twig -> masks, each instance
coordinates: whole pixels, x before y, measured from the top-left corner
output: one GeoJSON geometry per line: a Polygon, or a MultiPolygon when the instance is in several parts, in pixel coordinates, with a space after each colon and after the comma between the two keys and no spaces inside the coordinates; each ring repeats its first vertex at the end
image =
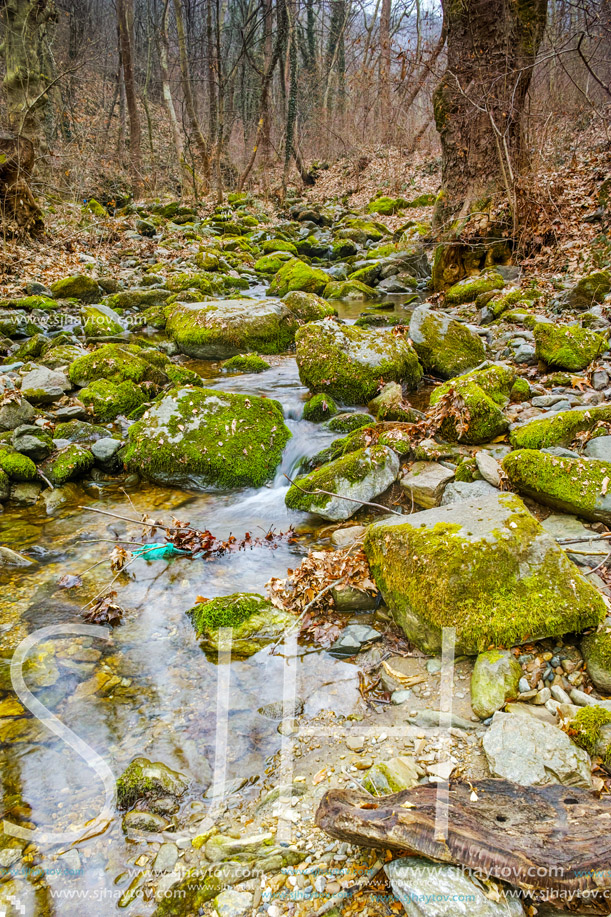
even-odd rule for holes
{"type": "Polygon", "coordinates": [[[84,506],[80,506],[77,508],[93,512],[132,523],[138,525],[144,525],[153,528],[159,528],[169,531],[173,528],[157,522],[152,523],[139,520],[135,520],[129,517],[91,507],[84,506]]]}
{"type": "Polygon", "coordinates": [[[384,864],[380,860],[376,860],[373,866],[351,886],[347,889],[345,889],[333,896],[314,913],[313,917],[321,917],[336,906],[344,904],[347,896],[353,894],[363,888],[382,870],[384,864]]]}
{"type": "Polygon", "coordinates": [[[556,539],[557,543],[561,545],[570,544],[576,544],[588,542],[605,540],[611,538],[611,532],[606,534],[594,535],[584,534],[584,536],[572,538],[556,539]]]}
{"type": "Polygon", "coordinates": [[[51,489],[54,490],[54,486],[42,472],[40,469],[37,469],[38,474],[51,489]]]}
{"type": "Polygon", "coordinates": [[[313,495],[322,494],[327,495],[361,505],[381,509],[392,514],[403,517],[404,514],[395,511],[384,505],[368,501],[360,500],[341,495],[336,493],[321,489],[317,489],[312,491],[305,490],[285,473],[284,476],[290,483],[306,495],[313,495]]]}
{"type": "Polygon", "coordinates": [[[585,576],[593,574],[604,566],[605,566],[608,561],[611,557],[611,552],[609,552],[603,560],[597,566],[590,570],[584,573],[585,576]]]}

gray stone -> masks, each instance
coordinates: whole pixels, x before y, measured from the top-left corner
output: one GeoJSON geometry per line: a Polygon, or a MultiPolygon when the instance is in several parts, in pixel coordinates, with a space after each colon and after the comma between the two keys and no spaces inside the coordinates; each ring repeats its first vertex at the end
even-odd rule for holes
{"type": "Polygon", "coordinates": [[[42,484],[35,482],[24,482],[11,485],[10,498],[13,502],[23,505],[32,505],[36,503],[42,489],[42,484]]]}
{"type": "Polygon", "coordinates": [[[411,699],[412,695],[411,689],[401,689],[393,692],[391,696],[391,702],[396,705],[400,705],[406,702],[411,699]]]}
{"type": "Polygon", "coordinates": [[[351,624],[347,626],[342,633],[329,650],[330,654],[339,657],[345,657],[354,655],[358,653],[363,645],[381,639],[381,634],[373,628],[366,625],[351,624]]]}
{"type": "Polygon", "coordinates": [[[117,454],[121,447],[121,441],[111,437],[104,437],[91,444],[90,449],[97,463],[104,467],[110,465],[120,464],[117,459],[117,454]]]}
{"type": "Polygon", "coordinates": [[[64,373],[40,365],[31,370],[23,377],[21,391],[23,397],[35,403],[45,404],[58,400],[73,387],[64,373]]]}
{"type": "Polygon", "coordinates": [[[534,345],[528,343],[524,343],[519,346],[515,352],[514,357],[514,361],[519,364],[530,365],[534,365],[537,363],[537,359],[534,345]]]}
{"type": "Polygon", "coordinates": [[[568,556],[577,564],[591,567],[595,566],[602,561],[608,552],[605,548],[604,543],[589,540],[596,534],[589,529],[576,517],[569,514],[553,513],[541,522],[544,529],[555,539],[574,538],[584,538],[582,540],[570,545],[562,545],[568,556]],[[582,553],[573,553],[578,551],[582,553]]]}
{"type": "Polygon", "coordinates": [[[483,479],[496,488],[499,488],[501,483],[501,467],[499,462],[488,452],[482,450],[476,453],[476,465],[483,479]]]}
{"type": "Polygon", "coordinates": [[[525,913],[520,901],[514,897],[505,897],[501,889],[498,902],[486,896],[485,889],[470,878],[467,872],[458,867],[436,863],[420,857],[405,857],[386,864],[384,868],[396,897],[402,903],[408,917],[522,917],[525,913]]]}
{"type": "Polygon", "coordinates": [[[342,548],[351,545],[364,536],[366,530],[364,526],[356,525],[336,529],[331,536],[331,542],[337,547],[342,548]]]}
{"type": "Polygon", "coordinates": [[[592,372],[590,381],[592,386],[596,391],[600,391],[606,388],[609,383],[609,375],[605,369],[597,369],[592,372]]]}
{"type": "Polygon", "coordinates": [[[178,847],[173,843],[163,843],[159,849],[156,856],[152,867],[154,873],[163,873],[172,871],[178,859],[179,854],[178,847]]]}
{"type": "Polygon", "coordinates": [[[17,400],[11,400],[0,406],[0,432],[9,430],[13,430],[20,426],[32,422],[36,416],[36,411],[28,401],[17,395],[17,400]]]}
{"type": "Polygon", "coordinates": [[[444,491],[441,501],[441,506],[495,496],[498,492],[498,488],[494,487],[485,480],[478,480],[471,482],[455,481],[447,485],[444,491]]]}
{"type": "Polygon", "coordinates": [[[484,720],[503,707],[506,701],[517,697],[519,690],[519,682],[522,676],[522,669],[513,654],[507,651],[495,650],[490,650],[478,656],[474,666],[471,681],[471,705],[475,714],[484,720]]]}
{"type": "Polygon", "coordinates": [[[33,565],[33,561],[29,558],[16,552],[5,546],[0,546],[0,568],[8,567],[19,568],[25,568],[33,565]]]}
{"type": "Polygon", "coordinates": [[[584,449],[584,454],[589,457],[601,460],[607,462],[611,462],[611,435],[606,435],[593,438],[586,445],[584,449]]]}
{"type": "Polygon", "coordinates": [[[428,509],[439,505],[446,485],[455,478],[453,471],[436,462],[415,462],[407,473],[401,480],[401,487],[411,494],[415,503],[428,509]]]}
{"type": "Polygon", "coordinates": [[[11,440],[13,447],[20,453],[29,457],[35,462],[40,462],[50,454],[53,449],[51,440],[48,434],[45,434],[39,427],[25,424],[19,427],[14,430],[11,440]]]}
{"type": "Polygon", "coordinates": [[[244,917],[252,912],[253,902],[253,894],[249,892],[240,892],[235,890],[227,889],[219,894],[214,900],[215,909],[219,917],[244,917]]]}
{"type": "Polygon", "coordinates": [[[140,810],[133,810],[125,814],[122,821],[122,826],[124,831],[141,831],[158,833],[164,830],[168,823],[165,819],[151,812],[140,810]]]}
{"type": "Polygon", "coordinates": [[[557,783],[591,789],[591,762],[587,752],[573,744],[566,734],[555,726],[516,714],[496,712],[483,740],[483,746],[492,774],[525,786],[557,783]]]}
{"type": "Polygon", "coordinates": [[[331,592],[336,609],[340,612],[361,611],[369,611],[374,609],[376,605],[376,596],[360,590],[355,587],[347,584],[334,587],[331,592]]]}

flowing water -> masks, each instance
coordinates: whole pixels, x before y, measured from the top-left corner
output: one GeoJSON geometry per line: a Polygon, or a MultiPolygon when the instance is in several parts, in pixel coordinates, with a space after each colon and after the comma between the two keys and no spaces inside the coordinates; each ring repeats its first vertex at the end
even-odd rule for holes
{"type": "MultiPolygon", "coordinates": [[[[294,545],[282,540],[275,550],[262,547],[211,560],[136,560],[116,582],[117,600],[127,612],[108,642],[80,634],[47,638],[30,651],[24,670],[26,683],[38,699],[110,764],[117,777],[136,754],[161,761],[190,776],[192,783],[180,820],[203,818],[210,802],[202,796],[215,752],[218,666],[202,652],[185,612],[201,594],[209,598],[238,591],[262,592],[270,576],[285,576],[311,546],[327,543],[329,528],[286,511],[283,494],[300,459],[330,444],[334,434],[300,418],[307,391],[300,383],[294,356],[271,357],[272,368],[259,375],[225,376],[214,363],[190,363],[213,387],[276,398],[281,402],[292,434],[275,480],[266,487],[227,493],[187,493],[115,478],[71,486],[32,507],[8,507],[0,517],[0,543],[30,555],[35,565],[0,578],[0,710],[0,764],[4,818],[23,827],[54,832],[68,831],[96,817],[104,804],[104,789],[98,776],[72,748],[31,717],[17,716],[10,678],[10,656],[23,638],[53,624],[81,624],[80,606],[113,578],[106,561],[115,539],[141,539],[141,526],[89,511],[94,508],[129,517],[143,513],[169,522],[173,515],[220,537],[262,534],[273,526],[278,532],[296,524],[299,537],[294,545]],[[79,589],[60,589],[58,581],[67,574],[82,574],[83,584],[79,589]]],[[[75,844],[28,846],[28,842],[5,834],[0,841],[0,863],[14,878],[4,883],[0,907],[13,893],[29,915],[116,915],[119,900],[137,869],[136,861],[146,845],[125,836],[117,813],[95,837],[75,844]]],[[[263,705],[281,698],[285,665],[297,666],[297,695],[304,699],[306,717],[327,708],[349,715],[358,700],[357,667],[351,662],[339,661],[323,651],[300,646],[296,659],[263,650],[250,659],[231,663],[227,780],[256,785],[281,743],[276,722],[256,712],[263,705]]],[[[154,904],[137,900],[128,913],[150,914],[154,904]]],[[[361,312],[361,305],[345,307],[343,317],[349,320],[361,312]]]]}

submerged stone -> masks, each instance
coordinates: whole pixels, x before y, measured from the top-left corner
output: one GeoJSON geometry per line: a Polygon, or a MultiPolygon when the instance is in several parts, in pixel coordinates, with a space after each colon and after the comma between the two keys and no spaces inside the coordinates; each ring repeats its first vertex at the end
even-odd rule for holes
{"type": "Polygon", "coordinates": [[[509,647],[523,642],[585,629],[603,620],[606,606],[600,594],[580,573],[515,494],[498,494],[491,498],[457,503],[415,514],[403,522],[380,521],[369,527],[364,546],[374,579],[386,603],[409,639],[426,652],[434,653],[440,650],[443,627],[456,626],[457,653],[475,654],[496,645],[509,647]]]}
{"type": "Polygon", "coordinates": [[[117,780],[117,804],[120,809],[129,809],[140,799],[153,799],[160,796],[167,796],[180,797],[185,793],[188,786],[188,780],[184,775],[170,768],[161,762],[152,762],[144,757],[136,757],[117,780]]]}
{"type": "Polygon", "coordinates": [[[247,593],[236,593],[231,595],[219,597],[194,606],[187,611],[197,634],[206,650],[216,653],[224,648],[229,649],[229,645],[221,639],[220,629],[231,628],[231,654],[238,657],[249,657],[271,642],[280,638],[285,631],[295,624],[295,617],[289,613],[273,606],[267,599],[260,595],[247,593]]]}
{"type": "Polygon", "coordinates": [[[122,454],[127,469],[157,483],[200,488],[212,485],[231,488],[247,485],[260,486],[272,477],[281,459],[283,449],[291,434],[285,425],[281,406],[276,400],[218,391],[212,389],[184,387],[172,390],[157,400],[138,421],[129,428],[127,446],[122,454]]]}

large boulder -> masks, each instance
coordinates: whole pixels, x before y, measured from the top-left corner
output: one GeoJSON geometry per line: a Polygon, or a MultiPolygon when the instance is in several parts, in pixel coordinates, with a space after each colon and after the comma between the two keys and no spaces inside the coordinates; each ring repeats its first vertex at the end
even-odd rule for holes
{"type": "Polygon", "coordinates": [[[269,294],[281,297],[292,291],[302,291],[314,293],[320,295],[327,284],[333,279],[327,272],[309,265],[299,259],[295,258],[288,262],[276,273],[269,287],[269,294]]]}
{"type": "Polygon", "coordinates": [[[377,585],[396,620],[411,641],[428,653],[440,651],[443,627],[456,627],[457,652],[474,654],[495,646],[508,646],[584,629],[600,622],[605,616],[605,603],[596,589],[584,578],[515,494],[500,493],[487,499],[466,501],[414,514],[404,522],[381,521],[369,527],[364,547],[377,585]]]}
{"type": "Polygon", "coordinates": [[[611,486],[611,463],[590,459],[573,458],[555,455],[533,449],[522,449],[510,453],[503,459],[502,466],[512,486],[521,493],[551,507],[595,521],[611,522],[611,491],[611,486]]]}
{"type": "Polygon", "coordinates": [[[59,399],[70,390],[72,386],[64,373],[41,366],[36,366],[23,376],[21,391],[22,396],[34,404],[43,404],[50,403],[59,399]]]}
{"type": "Polygon", "coordinates": [[[608,349],[608,341],[603,335],[591,330],[572,325],[560,326],[551,322],[538,322],[534,328],[534,334],[536,346],[536,357],[550,367],[575,372],[583,370],[602,353],[608,349]]]}
{"type": "Polygon", "coordinates": [[[483,746],[492,774],[523,786],[543,786],[556,783],[591,789],[591,763],[587,752],[576,746],[562,730],[553,725],[523,714],[497,712],[483,739],[483,746]]]}
{"type": "Polygon", "coordinates": [[[259,651],[265,645],[280,638],[285,631],[295,624],[295,617],[288,612],[275,607],[263,596],[247,593],[237,593],[216,598],[204,603],[199,603],[187,611],[197,634],[205,650],[216,655],[222,647],[220,632],[222,628],[232,628],[231,653],[237,657],[248,657],[259,651]]]}
{"type": "Polygon", "coordinates": [[[446,414],[440,428],[441,434],[448,440],[472,445],[486,443],[491,441],[507,430],[509,423],[500,407],[473,379],[467,376],[461,377],[436,389],[431,396],[430,403],[433,407],[449,392],[453,393],[454,410],[446,414]]]}
{"type": "Polygon", "coordinates": [[[500,273],[496,271],[489,271],[479,274],[475,274],[467,277],[451,286],[446,293],[446,303],[456,305],[467,303],[474,302],[480,294],[502,289],[505,285],[505,281],[500,273]]]}
{"type": "Polygon", "coordinates": [[[536,418],[511,430],[510,438],[514,449],[541,449],[558,445],[567,446],[573,442],[578,434],[592,430],[600,421],[611,422],[611,405],[602,404],[593,407],[562,411],[549,417],[536,418]]]}
{"type": "Polygon", "coordinates": [[[150,353],[135,345],[108,343],[91,352],[77,358],[69,367],[69,376],[73,384],[83,387],[95,379],[104,379],[111,382],[118,383],[128,380],[137,383],[148,381],[158,384],[165,384],[168,380],[166,374],[150,360],[150,353]]]}
{"type": "Polygon", "coordinates": [[[73,298],[83,302],[95,302],[101,294],[101,290],[96,280],[89,276],[85,275],[74,275],[54,282],[51,286],[51,291],[55,299],[62,299],[73,298]]]}
{"type": "Polygon", "coordinates": [[[301,478],[287,490],[285,501],[289,508],[313,513],[332,521],[341,521],[349,518],[360,509],[360,503],[370,501],[381,494],[397,479],[399,472],[399,460],[392,450],[384,446],[374,446],[357,450],[329,463],[301,478]],[[325,494],[315,492],[320,490],[331,492],[325,494]]]}
{"type": "Polygon", "coordinates": [[[243,299],[232,299],[189,304],[178,303],[168,315],[166,330],[182,352],[198,359],[223,359],[236,355],[253,351],[272,354],[284,351],[293,343],[299,323],[296,317],[286,304],[274,299],[257,300],[243,299]]]}
{"type": "Polygon", "coordinates": [[[417,355],[405,336],[383,329],[372,329],[343,325],[328,320],[308,324],[297,332],[297,362],[301,381],[313,392],[324,392],[347,404],[365,404],[377,393],[380,382],[401,381],[410,388],[415,388],[422,377],[422,370],[417,355]]]}
{"type": "Polygon", "coordinates": [[[458,375],[474,368],[485,360],[485,347],[479,335],[470,329],[465,324],[452,319],[446,314],[432,310],[425,304],[415,309],[410,320],[409,333],[414,347],[426,371],[447,379],[458,375]]]}
{"type": "Polygon", "coordinates": [[[607,270],[599,270],[583,277],[573,286],[569,289],[563,298],[563,304],[568,308],[579,310],[586,310],[603,301],[604,297],[611,291],[611,272],[607,270]]]}
{"type": "Polygon", "coordinates": [[[299,321],[305,323],[320,320],[329,316],[333,316],[337,315],[337,310],[324,299],[316,294],[296,290],[288,293],[283,297],[282,301],[299,321]]]}
{"type": "Polygon", "coordinates": [[[281,459],[283,449],[291,434],[284,423],[281,405],[276,400],[223,392],[205,388],[183,387],[172,390],[156,401],[140,420],[129,428],[128,443],[122,455],[128,470],[139,473],[142,477],[159,483],[200,488],[215,485],[229,488],[247,485],[260,486],[272,477],[281,459]]]}

